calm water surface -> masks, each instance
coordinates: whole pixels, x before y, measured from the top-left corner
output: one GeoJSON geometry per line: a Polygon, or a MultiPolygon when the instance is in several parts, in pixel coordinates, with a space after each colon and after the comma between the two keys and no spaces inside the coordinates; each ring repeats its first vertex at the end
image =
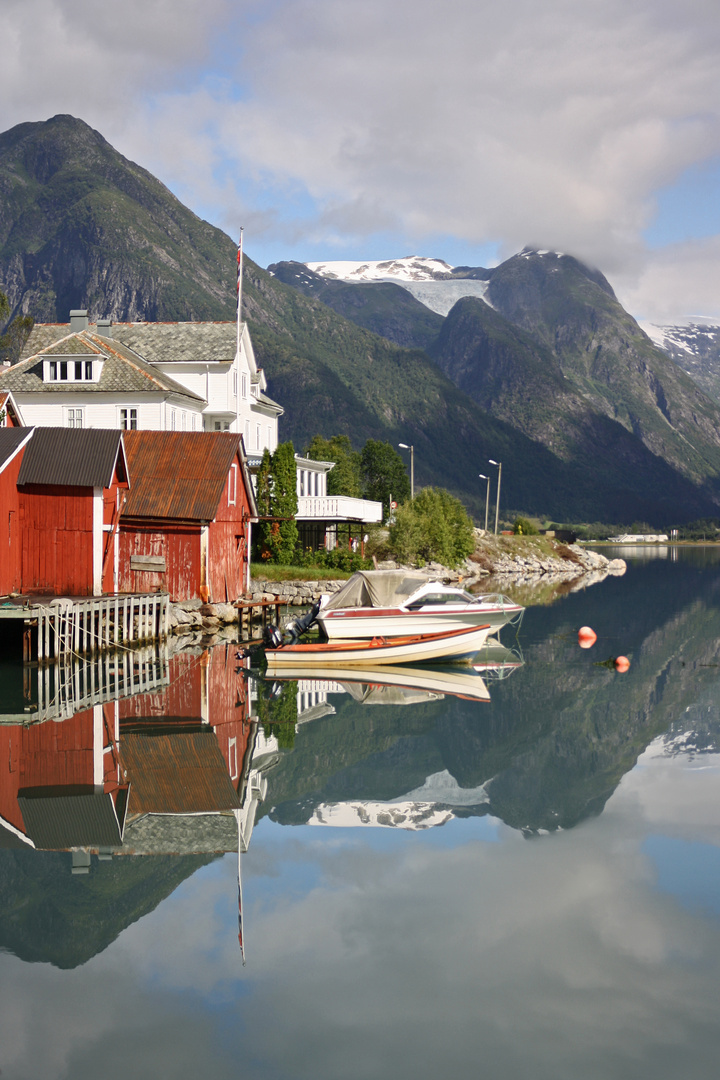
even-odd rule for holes
{"type": "MultiPolygon", "coordinates": [[[[720,559],[713,549],[664,550],[658,558],[631,559],[627,574],[527,611],[518,637],[504,629],[511,665],[480,673],[454,696],[431,689],[362,686],[338,679],[269,686],[237,672],[233,649],[195,650],[173,659],[151,691],[60,721],[0,726],[0,1063],[1,1078],[262,1078],[266,1080],[420,1080],[472,1076],[525,1080],[671,1080],[715,1076],[720,1049],[720,559]],[[109,798],[124,835],[83,860],[83,829],[109,830],[109,798]],[[62,821],[57,798],[86,795],[94,782],[93,823],[76,800],[62,821]],[[243,962],[238,940],[238,826],[241,836],[243,962]],[[577,628],[593,626],[599,642],[588,652],[577,648],[577,628]],[[631,657],[625,676],[601,663],[621,653],[631,657]]],[[[6,701],[18,696],[6,671],[6,701]]]]}

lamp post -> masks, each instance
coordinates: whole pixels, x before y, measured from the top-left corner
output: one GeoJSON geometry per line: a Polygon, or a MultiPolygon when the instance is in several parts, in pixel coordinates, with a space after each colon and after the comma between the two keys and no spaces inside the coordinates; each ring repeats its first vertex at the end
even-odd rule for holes
{"type": "Polygon", "coordinates": [[[502,464],[501,462],[497,462],[492,459],[488,459],[490,464],[498,467],[497,495],[496,502],[495,528],[494,531],[495,535],[497,535],[498,529],[501,480],[502,464]]]}
{"type": "Polygon", "coordinates": [[[489,499],[490,477],[483,474],[478,474],[480,479],[486,479],[487,483],[486,489],[485,512],[485,533],[488,529],[488,521],[489,499]]]}
{"type": "Polygon", "coordinates": [[[397,445],[401,448],[410,450],[410,471],[411,493],[411,501],[414,497],[414,446],[406,444],[400,443],[397,445]]]}

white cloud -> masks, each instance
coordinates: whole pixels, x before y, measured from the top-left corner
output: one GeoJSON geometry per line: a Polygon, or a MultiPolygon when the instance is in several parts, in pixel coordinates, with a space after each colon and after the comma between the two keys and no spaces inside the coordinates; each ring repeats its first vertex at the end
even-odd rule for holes
{"type": "Polygon", "coordinates": [[[234,233],[241,222],[254,234],[337,248],[380,232],[400,238],[422,253],[431,236],[456,236],[478,245],[497,242],[505,255],[528,243],[577,253],[620,281],[635,311],[646,316],[672,298],[692,309],[713,249],[684,248],[684,283],[672,272],[671,257],[645,253],[640,237],[653,214],[653,192],[690,166],[720,153],[720,9],[706,0],[598,0],[590,5],[563,0],[513,0],[501,5],[482,0],[280,0],[268,6],[252,0],[129,0],[99,9],[93,0],[8,0],[3,14],[7,37],[0,83],[6,125],[69,111],[93,124],[122,151],[156,173],[193,207],[234,233]]]}

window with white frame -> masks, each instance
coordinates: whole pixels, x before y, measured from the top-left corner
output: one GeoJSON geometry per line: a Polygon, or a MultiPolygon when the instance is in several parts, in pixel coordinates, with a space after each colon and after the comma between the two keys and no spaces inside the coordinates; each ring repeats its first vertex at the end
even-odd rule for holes
{"type": "Polygon", "coordinates": [[[80,407],[69,407],[67,410],[67,426],[70,428],[82,428],[84,425],[84,409],[80,407]]]}
{"type": "Polygon", "coordinates": [[[257,423],[256,428],[256,448],[258,451],[261,447],[261,425],[257,423]]]}
{"type": "Polygon", "coordinates": [[[267,425],[267,440],[266,444],[269,450],[273,450],[272,443],[272,429],[271,425],[267,425]]]}
{"type": "Polygon", "coordinates": [[[226,421],[222,421],[216,420],[214,423],[214,431],[228,431],[230,428],[230,422],[226,421]]]}
{"type": "Polygon", "coordinates": [[[138,412],[137,408],[132,408],[121,408],[119,411],[119,415],[120,421],[119,425],[122,430],[137,430],[138,426],[138,412]]]}
{"type": "Polygon", "coordinates": [[[237,501],[237,489],[238,467],[235,463],[231,465],[228,481],[228,505],[236,505],[237,501]]]}
{"type": "Polygon", "coordinates": [[[245,399],[247,398],[247,377],[244,373],[241,378],[242,398],[245,399]]]}
{"type": "Polygon", "coordinates": [[[230,777],[233,781],[237,780],[239,776],[238,763],[237,738],[230,738],[228,744],[228,765],[230,777]]]}
{"type": "Polygon", "coordinates": [[[186,430],[187,420],[187,415],[185,411],[183,409],[182,414],[182,430],[184,431],[186,430]]]}
{"type": "Polygon", "coordinates": [[[43,375],[44,381],[80,382],[97,381],[100,372],[95,370],[92,360],[69,358],[61,360],[44,360],[43,365],[43,375]]]}
{"type": "Polygon", "coordinates": [[[176,428],[176,412],[173,408],[170,411],[170,429],[174,431],[176,428]]]}
{"type": "Polygon", "coordinates": [[[232,387],[232,392],[235,397],[237,397],[238,389],[238,375],[237,370],[233,370],[232,387]]]}

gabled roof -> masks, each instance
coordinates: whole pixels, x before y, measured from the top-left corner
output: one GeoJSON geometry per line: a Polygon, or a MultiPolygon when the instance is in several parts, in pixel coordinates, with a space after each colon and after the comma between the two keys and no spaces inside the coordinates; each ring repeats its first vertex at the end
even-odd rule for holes
{"type": "Polygon", "coordinates": [[[0,428],[0,474],[22,448],[24,444],[30,440],[34,432],[34,428],[26,428],[19,427],[15,428],[0,428]]]}
{"type": "Polygon", "coordinates": [[[236,354],[237,336],[236,322],[166,322],[112,323],[112,340],[121,343],[152,364],[218,362],[233,363],[236,354]]]}
{"type": "Polygon", "coordinates": [[[106,488],[111,486],[117,462],[121,462],[121,471],[127,476],[127,465],[123,443],[123,432],[104,429],[80,429],[37,427],[26,448],[18,477],[18,485],[35,484],[106,488]]]}
{"type": "Polygon", "coordinates": [[[59,850],[75,847],[119,846],[122,841],[122,828],[111,793],[93,792],[77,794],[69,787],[70,794],[65,795],[53,790],[40,788],[19,792],[18,802],[28,836],[38,849],[59,850]]]}
{"type": "Polygon", "coordinates": [[[67,326],[57,328],[39,326],[38,330],[65,331],[60,336],[50,333],[39,335],[32,344],[36,347],[33,353],[0,374],[0,388],[20,392],[67,393],[121,392],[171,393],[205,405],[205,399],[147,363],[131,349],[116,341],[87,330],[69,334],[67,326]],[[63,357],[94,356],[104,361],[99,382],[43,382],[43,360],[50,357],[57,359],[63,357]]]}
{"type": "Polygon", "coordinates": [[[240,435],[228,432],[186,432],[126,431],[125,443],[132,486],[123,517],[167,518],[196,521],[212,521],[216,515],[232,463],[239,455],[253,518],[257,516],[252,488],[247,470],[240,435]]]}
{"type": "Polygon", "coordinates": [[[14,426],[25,426],[21,413],[10,390],[0,390],[0,414],[5,410],[10,418],[14,418],[14,426]]]}

